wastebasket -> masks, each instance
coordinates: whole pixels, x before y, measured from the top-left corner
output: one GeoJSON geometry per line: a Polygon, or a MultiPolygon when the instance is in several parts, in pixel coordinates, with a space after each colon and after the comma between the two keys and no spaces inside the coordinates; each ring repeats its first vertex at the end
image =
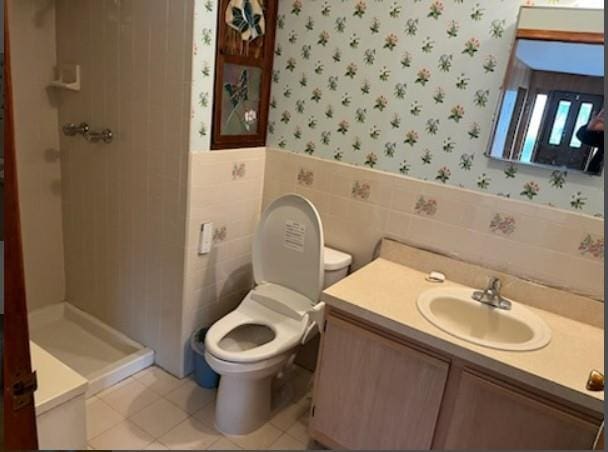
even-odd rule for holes
{"type": "Polygon", "coordinates": [[[212,389],[218,387],[219,376],[208,364],[205,358],[205,349],[204,344],[207,328],[202,328],[195,331],[191,337],[191,346],[193,351],[194,377],[197,384],[205,388],[212,389]]]}

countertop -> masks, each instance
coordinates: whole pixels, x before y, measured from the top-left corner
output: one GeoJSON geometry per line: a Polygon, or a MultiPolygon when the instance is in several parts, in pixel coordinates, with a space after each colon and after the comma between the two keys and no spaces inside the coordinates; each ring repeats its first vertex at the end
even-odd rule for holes
{"type": "Polygon", "coordinates": [[[34,343],[30,341],[30,348],[32,368],[37,372],[37,376],[38,388],[35,393],[35,407],[37,416],[74,398],[85,393],[88,385],[87,379],[82,376],[34,343]]]}
{"type": "MultiPolygon", "coordinates": [[[[585,387],[589,372],[593,369],[604,370],[604,330],[530,306],[525,306],[544,319],[553,332],[551,342],[543,348],[535,351],[519,352],[495,350],[470,343],[444,332],[426,320],[420,313],[416,304],[417,295],[428,289],[437,288],[439,284],[427,282],[424,273],[385,259],[379,258],[323,292],[322,298],[328,305],[442,352],[470,362],[478,366],[518,381],[598,413],[603,413],[604,392],[589,392],[585,387]]],[[[467,287],[454,282],[445,281],[442,286],[467,287]]]]}

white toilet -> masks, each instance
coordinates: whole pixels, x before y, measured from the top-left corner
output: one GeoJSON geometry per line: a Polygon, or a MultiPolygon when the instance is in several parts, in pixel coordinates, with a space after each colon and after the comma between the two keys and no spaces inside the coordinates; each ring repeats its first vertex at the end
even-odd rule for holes
{"type": "Polygon", "coordinates": [[[223,433],[235,435],[246,434],[260,427],[269,419],[271,410],[271,381],[293,356],[298,345],[306,342],[316,334],[324,312],[324,303],[319,303],[319,296],[322,289],[346,276],[352,259],[349,255],[324,247],[323,231],[319,215],[313,204],[299,195],[286,195],[274,201],[264,212],[257,229],[253,246],[253,267],[256,286],[234,311],[217,321],[207,332],[205,343],[207,363],[221,376],[216,403],[216,426],[223,433]]]}

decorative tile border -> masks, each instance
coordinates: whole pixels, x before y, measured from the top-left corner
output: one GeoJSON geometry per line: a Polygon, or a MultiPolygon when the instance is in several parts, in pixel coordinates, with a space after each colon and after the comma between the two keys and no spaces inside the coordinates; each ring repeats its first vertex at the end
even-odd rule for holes
{"type": "Polygon", "coordinates": [[[415,210],[416,214],[420,215],[433,216],[437,213],[438,205],[437,201],[431,198],[427,199],[423,196],[420,196],[416,202],[414,210],[415,210]]]}
{"type": "Polygon", "coordinates": [[[232,176],[233,180],[240,179],[244,178],[246,174],[246,164],[244,163],[235,163],[233,166],[232,172],[232,176]]]}
{"type": "Polygon", "coordinates": [[[217,228],[215,229],[213,233],[213,243],[215,244],[220,243],[225,241],[227,237],[227,227],[225,226],[221,226],[223,227],[217,228]]]}
{"type": "Polygon", "coordinates": [[[604,260],[604,248],[605,242],[604,237],[593,237],[592,235],[588,234],[581,242],[578,248],[581,255],[585,256],[589,255],[597,259],[604,260]]]}
{"type": "Polygon", "coordinates": [[[297,177],[297,183],[300,185],[308,186],[312,186],[312,185],[314,181],[314,171],[303,168],[300,168],[297,177]]]}
{"type": "Polygon", "coordinates": [[[516,228],[516,221],[514,217],[509,215],[504,215],[497,213],[492,219],[489,225],[489,230],[496,234],[502,234],[506,236],[510,236],[515,232],[516,228]]]}
{"type": "Polygon", "coordinates": [[[356,199],[363,200],[369,200],[371,193],[371,186],[368,182],[355,181],[352,188],[351,193],[352,197],[356,199]]]}

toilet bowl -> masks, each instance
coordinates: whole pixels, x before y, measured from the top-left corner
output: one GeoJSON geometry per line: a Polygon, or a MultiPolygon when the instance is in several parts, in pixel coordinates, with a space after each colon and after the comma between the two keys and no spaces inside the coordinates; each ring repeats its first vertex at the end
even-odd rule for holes
{"type": "Polygon", "coordinates": [[[316,335],[323,318],[324,303],[319,303],[320,292],[329,282],[334,283],[346,275],[352,259],[349,255],[324,247],[323,232],[318,212],[309,201],[298,195],[286,195],[276,200],[264,211],[256,232],[252,254],[254,277],[257,286],[250,291],[237,308],[213,324],[205,338],[205,356],[211,368],[221,376],[216,402],[216,426],[219,431],[233,435],[243,435],[255,430],[267,422],[271,415],[272,380],[294,356],[297,347],[316,335]]]}

